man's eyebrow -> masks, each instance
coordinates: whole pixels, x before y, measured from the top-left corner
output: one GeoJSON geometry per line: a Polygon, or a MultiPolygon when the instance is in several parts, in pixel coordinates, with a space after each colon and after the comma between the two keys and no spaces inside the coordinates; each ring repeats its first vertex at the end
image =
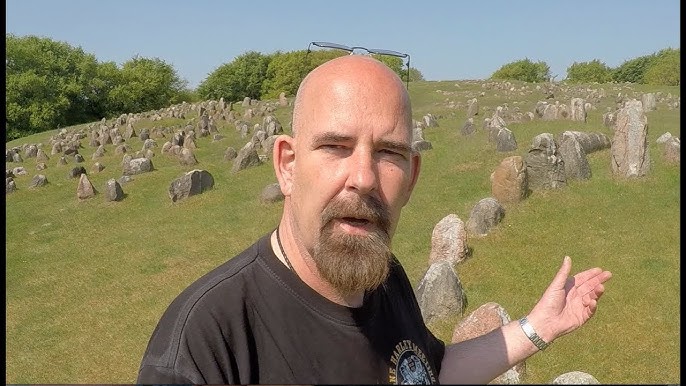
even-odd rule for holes
{"type": "Polygon", "coordinates": [[[350,142],[354,140],[354,137],[344,135],[331,131],[328,132],[326,132],[314,135],[312,141],[312,147],[315,148],[322,144],[327,143],[335,143],[350,142]]]}
{"type": "MultiPolygon", "coordinates": [[[[337,143],[354,142],[354,137],[330,131],[314,135],[312,141],[312,149],[326,143],[337,143]]],[[[378,142],[378,147],[395,151],[401,153],[406,154],[411,152],[411,147],[407,144],[403,142],[385,139],[383,139],[378,142]]]]}

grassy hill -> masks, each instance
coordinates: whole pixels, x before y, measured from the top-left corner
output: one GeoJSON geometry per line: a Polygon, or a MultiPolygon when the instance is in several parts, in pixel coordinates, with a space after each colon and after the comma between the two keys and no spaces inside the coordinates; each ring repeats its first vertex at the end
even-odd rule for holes
{"type": "MultiPolygon", "coordinates": [[[[652,170],[645,178],[625,180],[611,176],[609,148],[589,155],[593,178],[585,181],[571,181],[565,189],[535,192],[523,202],[505,206],[506,216],[488,237],[467,240],[473,256],[456,268],[468,298],[466,315],[488,301],[498,302],[515,319],[529,311],[554,275],[564,255],[573,257],[573,272],[597,265],[614,272],[596,316],[582,329],[559,339],[547,350],[527,360],[526,383],[548,383],[559,374],[578,370],[592,374],[602,383],[680,383],[680,166],[666,164],[656,139],[666,131],[680,138],[680,109],[669,106],[680,98],[680,88],[615,84],[570,86],[557,83],[554,88],[555,100],[568,105],[572,97],[586,98],[593,106],[586,123],[564,120],[509,123],[520,147],[511,153],[497,153],[482,126],[498,105],[527,112],[546,97],[546,85],[479,81],[442,81],[409,84],[416,121],[429,112],[438,118],[439,127],[424,129],[424,136],[434,147],[424,152],[422,170],[415,192],[402,216],[392,247],[416,287],[428,266],[433,226],[451,212],[466,222],[475,203],[490,195],[489,176],[505,156],[525,155],[534,136],[546,132],[556,135],[566,130],[601,132],[612,138],[612,130],[602,125],[602,114],[616,105],[618,95],[639,98],[644,92],[660,92],[656,111],[647,112],[652,170]],[[466,101],[475,97],[479,100],[478,132],[466,138],[459,133],[466,118],[466,101]]],[[[135,383],[139,363],[155,324],[172,299],[192,281],[236,254],[277,225],[282,204],[262,204],[258,198],[261,189],[276,180],[270,163],[231,174],[231,164],[221,160],[228,145],[238,149],[248,140],[240,138],[233,125],[219,121],[219,132],[226,138],[213,143],[210,136],[196,140],[198,165],[184,168],[171,156],[160,152],[162,144],[170,138],[156,138],[154,171],[134,176],[133,181],[122,185],[126,197],[120,202],[106,202],[102,194],[82,202],[76,198],[77,179],[67,179],[68,170],[75,165],[57,166],[58,156],[51,156],[46,170],[37,171],[35,157],[21,163],[6,163],[6,169],[24,165],[29,175],[15,177],[18,191],[6,195],[6,383],[135,383]],[[209,191],[173,204],[167,194],[171,181],[196,167],[211,172],[216,185],[209,191]],[[37,189],[28,189],[32,176],[44,173],[50,184],[37,189]]],[[[91,183],[102,193],[107,179],[121,177],[121,155],[115,155],[113,144],[99,161],[106,167],[101,173],[90,173],[93,151],[85,138],[81,151],[91,183]]],[[[198,114],[181,119],[141,120],[133,127],[182,127],[198,114]]],[[[50,155],[49,138],[58,132],[53,130],[7,143],[5,148],[41,142],[50,155]]],[[[437,336],[449,342],[459,314],[430,326],[437,336]]],[[[274,112],[288,133],[291,108],[283,106],[274,112]]],[[[143,147],[139,137],[128,142],[135,152],[143,147]]]]}

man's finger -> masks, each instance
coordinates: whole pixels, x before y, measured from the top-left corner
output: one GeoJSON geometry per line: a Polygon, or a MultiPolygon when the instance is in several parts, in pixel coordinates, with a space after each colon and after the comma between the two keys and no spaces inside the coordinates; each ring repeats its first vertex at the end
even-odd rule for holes
{"type": "Polygon", "coordinates": [[[565,256],[563,260],[562,264],[556,275],[551,283],[551,287],[558,288],[564,288],[565,284],[569,275],[571,271],[571,259],[569,256],[565,256]]]}

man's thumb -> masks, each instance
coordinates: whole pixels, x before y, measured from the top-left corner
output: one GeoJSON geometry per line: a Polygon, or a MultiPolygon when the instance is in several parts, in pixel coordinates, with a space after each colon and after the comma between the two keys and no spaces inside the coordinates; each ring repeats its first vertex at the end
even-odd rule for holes
{"type": "Polygon", "coordinates": [[[561,266],[553,280],[551,284],[554,287],[559,288],[563,288],[568,277],[571,271],[571,259],[569,256],[565,256],[561,266]]]}

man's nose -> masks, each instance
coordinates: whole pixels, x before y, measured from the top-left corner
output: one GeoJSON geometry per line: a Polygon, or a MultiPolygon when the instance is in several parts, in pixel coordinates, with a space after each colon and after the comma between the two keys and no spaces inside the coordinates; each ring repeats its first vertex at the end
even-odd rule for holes
{"type": "Polygon", "coordinates": [[[364,195],[378,188],[378,174],[377,165],[375,164],[373,155],[367,152],[356,151],[350,159],[347,186],[350,189],[356,190],[359,194],[364,195]]]}

